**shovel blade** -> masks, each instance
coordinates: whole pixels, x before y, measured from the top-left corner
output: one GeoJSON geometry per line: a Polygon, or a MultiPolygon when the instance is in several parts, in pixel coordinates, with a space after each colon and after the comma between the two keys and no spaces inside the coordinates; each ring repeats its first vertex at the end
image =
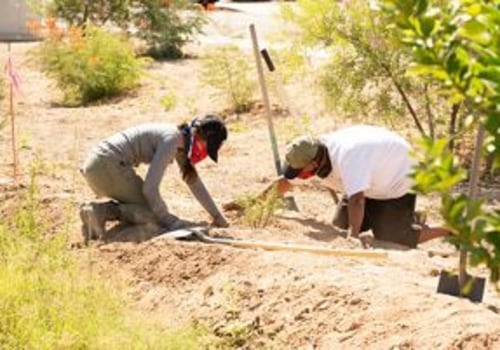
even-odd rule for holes
{"type": "Polygon", "coordinates": [[[171,231],[168,231],[159,235],[157,238],[174,239],[181,239],[179,240],[185,239],[183,240],[195,239],[197,238],[197,234],[198,232],[202,232],[207,229],[204,227],[191,227],[187,228],[183,228],[171,231]]]}
{"type": "Polygon", "coordinates": [[[467,279],[465,291],[461,291],[459,281],[458,275],[454,274],[454,276],[447,271],[442,270],[440,274],[437,291],[439,293],[455,296],[468,298],[470,300],[474,302],[482,302],[483,297],[484,293],[485,283],[485,278],[474,277],[467,274],[467,279]]]}
{"type": "Polygon", "coordinates": [[[286,196],[282,198],[284,199],[285,207],[287,210],[295,211],[299,212],[299,209],[296,202],[294,197],[290,196],[286,196]]]}

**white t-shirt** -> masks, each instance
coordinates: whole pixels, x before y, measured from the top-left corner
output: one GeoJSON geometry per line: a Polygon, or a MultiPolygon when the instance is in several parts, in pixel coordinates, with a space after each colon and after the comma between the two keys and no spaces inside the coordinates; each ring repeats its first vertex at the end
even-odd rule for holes
{"type": "Polygon", "coordinates": [[[357,125],[340,129],[332,133],[322,135],[318,138],[327,146],[332,166],[332,171],[328,177],[322,180],[324,185],[333,189],[344,193],[348,196],[363,191],[366,197],[376,199],[387,199],[398,198],[406,194],[412,186],[412,181],[408,176],[416,161],[410,155],[411,147],[408,142],[395,133],[381,127],[362,125],[357,125]]]}

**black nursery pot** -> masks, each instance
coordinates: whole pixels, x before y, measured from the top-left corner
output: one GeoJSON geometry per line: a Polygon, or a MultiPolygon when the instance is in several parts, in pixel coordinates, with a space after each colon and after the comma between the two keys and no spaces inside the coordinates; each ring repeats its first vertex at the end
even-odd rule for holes
{"type": "Polygon", "coordinates": [[[457,274],[451,274],[449,271],[441,270],[437,291],[439,293],[455,296],[467,298],[474,302],[482,302],[484,294],[485,284],[485,278],[476,277],[469,275],[466,276],[466,285],[470,284],[466,291],[461,292],[460,290],[459,279],[457,274]]]}

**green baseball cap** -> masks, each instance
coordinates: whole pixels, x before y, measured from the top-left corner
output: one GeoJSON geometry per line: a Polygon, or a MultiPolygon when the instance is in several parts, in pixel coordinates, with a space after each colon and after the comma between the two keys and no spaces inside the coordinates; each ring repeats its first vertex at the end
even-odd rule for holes
{"type": "Polygon", "coordinates": [[[287,145],[285,159],[285,163],[282,169],[283,176],[288,179],[293,179],[316,158],[320,147],[320,144],[318,140],[310,136],[300,136],[287,145]]]}

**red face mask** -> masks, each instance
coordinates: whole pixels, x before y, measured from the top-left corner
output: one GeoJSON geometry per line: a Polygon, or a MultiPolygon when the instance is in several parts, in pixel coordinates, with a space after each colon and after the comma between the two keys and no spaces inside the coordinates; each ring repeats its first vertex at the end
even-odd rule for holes
{"type": "Polygon", "coordinates": [[[194,165],[206,158],[208,154],[206,147],[205,147],[196,134],[192,136],[192,141],[188,156],[192,165],[194,165]]]}
{"type": "Polygon", "coordinates": [[[307,179],[315,175],[316,171],[314,170],[307,170],[309,171],[303,170],[297,176],[301,179],[307,179]]]}

